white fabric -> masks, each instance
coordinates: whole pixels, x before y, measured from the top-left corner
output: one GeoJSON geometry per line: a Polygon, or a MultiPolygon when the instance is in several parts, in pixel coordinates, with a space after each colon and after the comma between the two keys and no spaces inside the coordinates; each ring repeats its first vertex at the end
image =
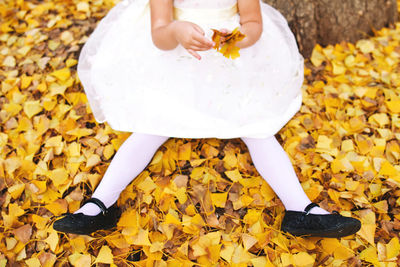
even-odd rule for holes
{"type": "Polygon", "coordinates": [[[184,8],[200,8],[198,7],[205,8],[223,8],[229,6],[231,6],[237,2],[236,0],[176,0],[174,1],[174,5],[175,7],[184,8]]]}
{"type": "MultiPolygon", "coordinates": [[[[148,0],[125,0],[116,5],[100,23],[83,48],[79,59],[78,74],[83,85],[96,120],[100,122],[107,121],[114,130],[137,132],[174,137],[195,138],[215,137],[222,138],[246,137],[263,138],[273,136],[299,110],[301,103],[301,87],[303,80],[303,59],[299,53],[295,40],[285,20],[278,11],[262,2],[263,32],[261,38],[255,45],[240,51],[241,56],[236,60],[227,59],[214,50],[200,52],[202,58],[199,62],[180,46],[171,51],[161,51],[152,44],[148,0]]],[[[205,15],[192,20],[204,29],[208,37],[211,37],[211,28],[219,29],[224,28],[233,29],[239,26],[239,14],[235,15],[229,19],[221,20],[217,17],[206,16],[208,8],[227,8],[235,4],[237,0],[175,0],[174,5],[180,8],[197,9],[205,15]]]]}
{"type": "MultiPolygon", "coordinates": [[[[147,134],[133,133],[123,144],[116,153],[104,176],[92,196],[101,200],[107,208],[116,202],[120,194],[135,177],[140,174],[149,163],[157,150],[168,138],[168,137],[150,135],[147,134]]],[[[86,215],[97,215],[100,211],[97,205],[91,203],[87,203],[77,211],[75,213],[83,212],[86,215]]]]}
{"type": "MultiPolygon", "coordinates": [[[[253,163],[260,175],[264,178],[280,199],[285,206],[286,210],[301,211],[311,202],[303,190],[290,161],[286,153],[278,142],[274,136],[266,139],[242,138],[249,150],[253,163]]],[[[315,207],[310,212],[314,214],[328,214],[330,213],[321,208],[315,207]]]]}

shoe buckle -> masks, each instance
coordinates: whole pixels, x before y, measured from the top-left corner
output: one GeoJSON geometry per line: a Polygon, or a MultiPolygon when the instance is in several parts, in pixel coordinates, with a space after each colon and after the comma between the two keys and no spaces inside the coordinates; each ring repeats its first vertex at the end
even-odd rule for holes
{"type": "Polygon", "coordinates": [[[85,204],[88,203],[92,203],[98,206],[100,209],[103,215],[106,215],[107,211],[108,211],[106,207],[102,201],[96,198],[91,198],[87,200],[83,203],[85,204]]]}

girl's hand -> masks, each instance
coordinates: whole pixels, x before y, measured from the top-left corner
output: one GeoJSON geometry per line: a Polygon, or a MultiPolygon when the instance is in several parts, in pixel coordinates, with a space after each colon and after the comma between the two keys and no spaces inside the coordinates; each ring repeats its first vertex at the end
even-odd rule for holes
{"type": "Polygon", "coordinates": [[[196,51],[205,51],[210,49],[215,45],[212,41],[205,37],[205,34],[201,27],[193,23],[184,21],[173,21],[173,34],[177,42],[183,46],[191,55],[200,60],[201,56],[196,51]]]}

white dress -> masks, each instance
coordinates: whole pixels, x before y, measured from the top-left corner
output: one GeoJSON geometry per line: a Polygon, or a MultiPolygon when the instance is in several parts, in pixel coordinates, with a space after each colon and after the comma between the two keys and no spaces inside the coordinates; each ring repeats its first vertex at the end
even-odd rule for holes
{"type": "MultiPolygon", "coordinates": [[[[114,130],[145,133],[172,137],[195,138],[231,138],[242,137],[265,138],[276,134],[301,107],[301,87],[303,80],[303,58],[299,53],[294,37],[282,15],[270,6],[262,3],[263,32],[257,43],[250,47],[240,50],[240,57],[234,60],[226,58],[214,49],[200,52],[202,59],[198,60],[193,57],[181,46],[169,51],[163,51],[155,47],[151,39],[150,16],[148,0],[124,0],[115,6],[99,24],[84,46],[80,55],[78,67],[78,74],[86,93],[95,118],[99,122],[107,121],[114,130]]],[[[217,29],[226,28],[232,30],[239,26],[240,17],[236,10],[238,0],[174,0],[175,19],[190,21],[197,24],[205,30],[206,36],[211,38],[212,28],[217,29]]]]}

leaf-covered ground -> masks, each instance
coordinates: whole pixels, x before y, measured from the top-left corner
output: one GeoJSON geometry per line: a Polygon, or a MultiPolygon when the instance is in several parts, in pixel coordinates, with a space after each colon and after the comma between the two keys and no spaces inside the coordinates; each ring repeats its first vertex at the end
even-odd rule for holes
{"type": "Polygon", "coordinates": [[[290,266],[358,266],[362,265],[399,266],[400,191],[400,24],[394,29],[384,29],[376,33],[376,37],[360,41],[356,44],[344,43],[326,48],[316,47],[306,70],[306,81],[303,88],[304,102],[300,112],[280,131],[279,138],[290,156],[304,188],[310,198],[328,210],[339,210],[344,215],[357,217],[362,221],[362,229],[355,235],[340,239],[314,238],[296,238],[279,231],[284,209],[282,204],[255,170],[246,147],[238,139],[230,140],[206,139],[202,140],[170,139],[156,154],[150,165],[122,194],[119,203],[124,212],[117,228],[87,236],[59,234],[52,229],[53,216],[77,209],[83,200],[89,197],[101,178],[115,152],[129,133],[114,132],[107,124],[96,124],[76,73],[76,65],[80,49],[97,23],[116,2],[109,0],[80,1],[76,0],[35,1],[6,0],[0,2],[0,198],[1,211],[0,234],[0,266],[87,266],[104,264],[150,266],[290,266]]]}

